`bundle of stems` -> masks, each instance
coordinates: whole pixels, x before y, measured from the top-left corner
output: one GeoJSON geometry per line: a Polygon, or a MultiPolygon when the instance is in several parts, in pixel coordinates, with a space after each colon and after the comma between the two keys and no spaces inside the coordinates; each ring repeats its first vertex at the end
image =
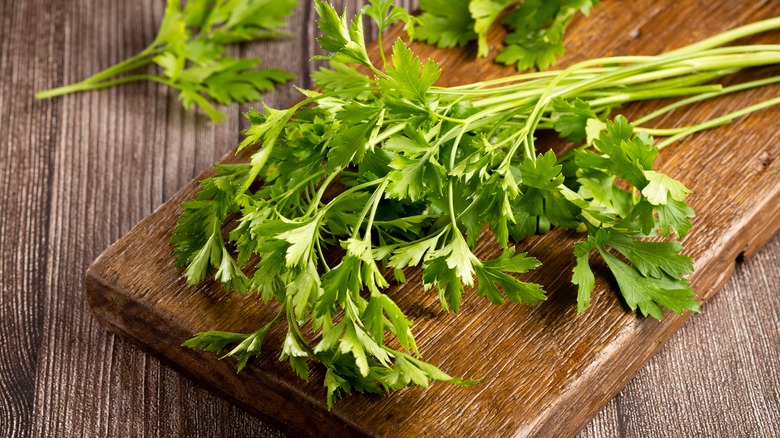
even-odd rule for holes
{"type": "MultiPolygon", "coordinates": [[[[423,287],[435,291],[443,307],[458,312],[465,289],[475,287],[478,294],[499,305],[507,300],[533,305],[546,299],[542,286],[516,278],[540,265],[534,257],[516,253],[512,243],[556,227],[584,232],[585,239],[575,244],[572,282],[578,285],[578,311],[587,308],[595,282],[589,255],[595,251],[610,269],[629,308],[660,319],[663,307],[676,312],[699,310],[686,276],[694,270],[679,241],[691,228],[692,209],[684,202],[689,191],[682,183],[652,168],[660,149],[683,137],[730,122],[736,118],[780,103],[779,96],[691,126],[660,129],[643,125],[675,109],[739,91],[780,82],[780,75],[725,87],[715,81],[746,68],[780,64],[780,44],[724,46],[741,38],[780,28],[780,17],[751,24],[658,56],[624,56],[587,60],[560,71],[535,72],[453,87],[433,86],[441,73],[435,61],[421,62],[401,39],[394,43],[391,57],[385,56],[380,33],[381,69],[368,60],[360,14],[350,23],[324,2],[315,3],[324,35],[319,41],[333,65],[314,74],[317,90],[303,90],[306,99],[288,109],[249,113],[252,124],[240,149],[261,144],[248,163],[218,167],[217,175],[204,181],[197,199],[182,205],[184,212],[173,239],[177,259],[192,284],[212,275],[228,288],[280,302],[279,315],[253,334],[204,332],[184,344],[213,351],[237,344],[228,354],[239,356],[239,369],[259,351],[266,333],[280,319],[288,324],[281,357],[306,379],[310,358],[325,364],[329,403],[350,390],[380,392],[441,380],[462,384],[475,383],[454,378],[420,359],[408,317],[385,292],[393,277],[403,284],[407,267],[421,266],[423,287]],[[627,102],[674,97],[681,99],[630,122],[623,117],[607,118],[613,109],[627,102]],[[540,155],[534,142],[539,130],[552,130],[583,145],[558,158],[552,150],[540,155]],[[486,227],[505,250],[497,259],[482,260],[471,250],[486,227]],[[336,264],[327,262],[328,248],[342,248],[336,264]],[[315,333],[313,338],[302,333],[304,324],[315,333]],[[325,195],[339,184],[342,190],[334,196],[325,195]]],[[[386,2],[374,1],[366,12],[384,28],[390,23],[382,17],[405,17],[386,2]]]]}

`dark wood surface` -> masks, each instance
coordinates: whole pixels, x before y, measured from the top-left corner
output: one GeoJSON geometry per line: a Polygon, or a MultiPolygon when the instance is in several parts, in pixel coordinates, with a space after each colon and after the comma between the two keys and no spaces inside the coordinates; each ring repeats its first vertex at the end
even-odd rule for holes
{"type": "MultiPolygon", "coordinates": [[[[229,108],[230,120],[214,128],[205,117],[181,110],[174,95],[157,85],[138,84],[39,103],[32,100],[33,91],[79,79],[138,51],[153,38],[163,7],[162,2],[4,2],[0,3],[0,184],[3,200],[0,212],[0,277],[3,287],[0,297],[0,434],[8,436],[279,436],[277,430],[215,396],[127,342],[108,333],[88,312],[84,291],[84,271],[93,258],[238,142],[243,124],[238,106],[229,108]]],[[[582,431],[582,436],[726,435],[777,436],[780,432],[778,365],[780,361],[780,241],[775,237],[764,249],[738,266],[730,283],[697,314],[582,431]]],[[[312,10],[308,4],[301,6],[289,27],[299,35],[286,41],[248,46],[238,52],[263,56],[270,65],[285,67],[302,75],[296,83],[307,87],[308,60],[314,51],[312,10]]],[[[655,33],[658,14],[674,18],[661,2],[646,11],[636,11],[637,2],[613,2],[638,16],[634,28],[642,39],[655,33]]],[[[774,6],[774,2],[752,2],[730,6],[709,19],[740,18],[774,6]]],[[[297,97],[289,86],[268,96],[273,106],[286,106],[297,97]]],[[[658,32],[672,33],[674,25],[659,24],[658,32]]],[[[703,4],[685,0],[676,4],[703,4]]]]}

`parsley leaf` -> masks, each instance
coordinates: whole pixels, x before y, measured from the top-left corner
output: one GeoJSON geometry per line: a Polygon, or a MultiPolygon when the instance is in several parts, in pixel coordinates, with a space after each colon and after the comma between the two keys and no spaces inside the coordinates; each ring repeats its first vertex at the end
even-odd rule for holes
{"type": "MultiPolygon", "coordinates": [[[[722,72],[753,65],[776,64],[776,56],[723,56],[720,51],[695,45],[667,60],[667,54],[639,59],[625,66],[613,59],[577,64],[563,72],[537,73],[446,88],[435,85],[441,71],[434,60],[421,61],[402,40],[394,41],[391,60],[375,66],[367,55],[361,15],[351,21],[324,2],[316,2],[323,47],[333,64],[316,75],[320,90],[302,90],[305,99],[286,110],[249,111],[250,126],[240,147],[253,149],[248,163],[217,167],[215,175],[203,181],[196,199],[182,204],[182,216],[172,239],[175,256],[190,284],[211,277],[236,290],[279,305],[279,315],[254,334],[209,332],[197,335],[185,345],[217,352],[232,347],[227,356],[237,356],[239,369],[259,353],[268,326],[287,324],[279,356],[304,380],[313,361],[323,365],[328,406],[349,392],[381,393],[438,381],[467,386],[477,382],[453,377],[420,358],[413,322],[393,299],[394,282],[421,281],[424,290],[437,295],[443,309],[459,312],[471,291],[493,303],[538,304],[547,298],[542,286],[528,281],[527,274],[540,265],[533,254],[516,253],[514,242],[556,227],[587,235],[574,246],[573,283],[577,285],[577,312],[588,307],[597,277],[590,263],[604,263],[629,308],[659,319],[665,308],[675,312],[699,311],[688,278],[694,267],[679,240],[691,230],[692,208],[687,204],[688,188],[656,167],[660,148],[684,134],[719,125],[778,100],[732,113],[693,127],[653,130],[653,134],[672,136],[659,142],[623,117],[605,118],[617,103],[648,98],[654,87],[663,87],[665,96],[699,92],[689,88],[695,81],[716,79],[722,72]],[[555,151],[538,152],[534,142],[542,129],[587,143],[559,157],[555,151]],[[486,261],[477,256],[492,240],[504,249],[498,257],[486,261]],[[695,58],[698,71],[719,73],[684,72],[678,67],[695,58]]],[[[593,1],[529,2],[522,4],[537,15],[520,18],[509,15],[519,29],[558,32],[574,9],[587,8],[593,1]]],[[[385,0],[374,0],[363,12],[381,28],[408,17],[385,0]]],[[[480,27],[491,20],[502,1],[480,1],[480,27]]],[[[191,74],[173,58],[162,61],[172,78],[191,74]]],[[[754,54],[756,47],[729,46],[729,52],[754,54]]],[[[738,30],[740,37],[770,26],[761,25],[738,30]]],[[[194,51],[200,57],[214,49],[206,44],[194,51]]],[[[204,20],[200,9],[187,19],[204,20]]]]}
{"type": "Polygon", "coordinates": [[[567,26],[578,11],[587,15],[591,8],[599,4],[600,0],[459,0],[455,1],[424,0],[420,2],[421,13],[413,29],[414,37],[442,48],[462,46],[473,40],[478,40],[478,56],[488,57],[487,33],[506,9],[511,10],[501,21],[510,31],[504,41],[505,46],[495,58],[497,62],[516,66],[519,71],[536,67],[543,70],[554,64],[564,51],[563,40],[567,26]]]}
{"type": "Polygon", "coordinates": [[[470,16],[469,7],[470,0],[420,0],[419,6],[422,12],[418,17],[414,29],[414,37],[418,39],[442,48],[451,48],[457,46],[462,46],[477,38],[477,34],[473,28],[475,20],[470,16]]]}
{"type": "Polygon", "coordinates": [[[239,0],[227,2],[215,2],[204,0],[187,0],[183,6],[179,0],[169,0],[156,38],[149,46],[139,53],[80,82],[35,93],[38,99],[49,98],[74,92],[99,89],[134,81],[149,80],[165,84],[179,91],[179,99],[186,109],[197,105],[215,122],[223,121],[227,117],[213,105],[258,101],[263,93],[294,78],[291,73],[273,69],[257,69],[261,59],[237,59],[224,55],[227,46],[235,43],[260,40],[284,36],[279,30],[285,25],[285,20],[297,5],[297,0],[239,0]],[[162,74],[128,74],[156,63],[162,70],[162,74]]]}

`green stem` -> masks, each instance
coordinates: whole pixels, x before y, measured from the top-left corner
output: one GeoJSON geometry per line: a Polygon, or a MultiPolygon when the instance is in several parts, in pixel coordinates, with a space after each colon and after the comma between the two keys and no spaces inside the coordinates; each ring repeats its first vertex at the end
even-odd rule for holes
{"type": "MultiPolygon", "coordinates": [[[[371,231],[375,217],[382,195],[390,181],[389,179],[385,179],[382,183],[377,189],[369,202],[372,205],[371,210],[366,227],[366,231],[364,240],[370,244],[371,240],[371,231]]],[[[362,217],[360,221],[362,223],[362,217]]]]}
{"type": "Polygon", "coordinates": [[[337,177],[340,172],[340,169],[336,169],[329,175],[325,179],[318,190],[313,201],[309,205],[304,215],[307,216],[316,210],[323,196],[325,191],[331,182],[337,177]]]}
{"type": "Polygon", "coordinates": [[[407,122],[403,122],[395,125],[387,129],[375,137],[373,141],[367,144],[367,147],[372,147],[380,143],[395,134],[403,130],[407,126],[407,122]]]}
{"type": "Polygon", "coordinates": [[[284,304],[287,322],[288,322],[288,328],[293,334],[301,345],[304,350],[309,354],[311,358],[318,358],[314,350],[308,342],[301,332],[295,319],[295,315],[293,313],[293,306],[288,297],[284,304]]]}
{"type": "Polygon", "coordinates": [[[703,94],[695,96],[672,103],[634,121],[635,126],[640,125],[663,115],[676,109],[690,104],[733,93],[763,86],[774,84],[780,82],[780,75],[773,77],[752,81],[736,85],[723,88],[720,92],[714,93],[703,94]]]}
{"type": "Polygon", "coordinates": [[[772,106],[780,104],[780,96],[741,109],[696,125],[691,126],[677,134],[667,138],[655,146],[659,149],[661,149],[675,142],[694,133],[730,123],[734,119],[772,106]]]}
{"type": "Polygon", "coordinates": [[[382,68],[385,69],[387,64],[385,52],[383,42],[383,30],[381,27],[378,31],[377,39],[380,56],[382,63],[382,68]]]}
{"type": "Polygon", "coordinates": [[[342,199],[350,194],[360,190],[380,184],[389,179],[385,175],[385,177],[380,178],[348,188],[348,189],[342,192],[328,203],[328,204],[324,206],[321,212],[323,214],[330,208],[338,203],[342,199]]]}
{"type": "Polygon", "coordinates": [[[151,79],[152,75],[137,75],[127,77],[132,79],[121,78],[109,81],[107,79],[132,71],[152,63],[152,57],[160,53],[161,49],[156,49],[151,46],[136,55],[112,66],[79,82],[41,91],[35,94],[36,99],[46,99],[70,93],[82,91],[95,90],[129,82],[147,79],[151,79]]]}
{"type": "Polygon", "coordinates": [[[718,84],[716,85],[711,85],[688,87],[684,87],[673,89],[666,89],[652,90],[624,93],[619,93],[605,98],[590,100],[591,107],[595,107],[611,105],[644,100],[649,100],[673,97],[686,96],[695,94],[716,93],[722,91],[722,86],[718,84]]]}
{"type": "Polygon", "coordinates": [[[721,46],[727,43],[749,36],[780,28],[780,17],[773,18],[756,22],[729,30],[715,36],[666,53],[666,56],[675,56],[703,51],[715,47],[721,46]]]}
{"type": "Polygon", "coordinates": [[[80,91],[96,90],[111,87],[122,84],[147,80],[149,80],[170,86],[174,86],[172,82],[162,77],[154,75],[142,74],[144,75],[138,75],[126,76],[118,79],[92,84],[82,82],[40,92],[34,96],[38,99],[45,99],[70,93],[80,91]]]}

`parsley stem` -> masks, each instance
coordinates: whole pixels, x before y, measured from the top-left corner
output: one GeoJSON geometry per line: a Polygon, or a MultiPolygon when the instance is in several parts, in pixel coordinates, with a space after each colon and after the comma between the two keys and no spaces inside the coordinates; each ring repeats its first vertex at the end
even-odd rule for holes
{"type": "Polygon", "coordinates": [[[675,56],[697,52],[720,46],[733,41],[749,36],[780,28],[780,17],[776,17],[770,19],[759,21],[723,32],[715,36],[684,47],[682,48],[667,52],[667,56],[675,56]]]}
{"type": "Polygon", "coordinates": [[[285,302],[285,309],[286,317],[288,324],[288,329],[298,341],[302,344],[301,347],[309,354],[311,358],[317,357],[313,349],[301,332],[296,321],[295,316],[293,310],[294,306],[290,301],[289,297],[285,302]]]}
{"type": "MultiPolygon", "coordinates": [[[[366,231],[364,240],[370,244],[371,238],[371,231],[379,203],[381,202],[382,196],[386,188],[390,181],[389,179],[385,178],[380,186],[376,190],[372,196],[370,203],[372,205],[371,210],[366,227],[366,231]]],[[[359,228],[359,222],[358,225],[359,228]]]]}
{"type": "Polygon", "coordinates": [[[780,75],[773,77],[747,82],[723,88],[721,91],[714,93],[702,94],[678,101],[663,107],[649,114],[635,120],[635,125],[638,126],[663,115],[676,109],[691,104],[732,93],[773,84],[780,82],[780,75]]]}
{"type": "Polygon", "coordinates": [[[332,271],[328,264],[321,245],[321,239],[316,237],[315,241],[317,253],[318,253],[320,262],[321,262],[326,272],[332,271]]]}
{"type": "Polygon", "coordinates": [[[320,202],[325,191],[329,185],[339,174],[339,169],[329,174],[320,186],[315,196],[315,197],[309,205],[303,216],[307,216],[317,209],[320,202]]]}
{"type": "Polygon", "coordinates": [[[659,150],[677,141],[694,133],[709,129],[726,124],[739,117],[776,105],[780,104],[780,96],[755,104],[727,114],[687,128],[677,134],[667,138],[656,145],[659,150]]]}
{"type": "Polygon", "coordinates": [[[314,179],[319,177],[326,172],[322,171],[318,171],[309,175],[297,184],[283,193],[278,198],[272,197],[273,200],[281,204],[286,201],[289,197],[293,195],[303,186],[310,183],[314,179]]]}
{"type": "MultiPolygon", "coordinates": [[[[129,76],[109,81],[107,79],[139,68],[147,65],[152,62],[152,57],[157,55],[160,51],[150,50],[151,47],[136,55],[112,66],[102,71],[79,82],[49,89],[35,93],[36,99],[46,99],[74,92],[95,90],[129,82],[151,79],[153,75],[139,75],[129,76]]],[[[166,81],[162,83],[170,85],[166,81]]]]}
{"type": "Polygon", "coordinates": [[[383,69],[386,68],[387,62],[384,48],[383,39],[383,28],[380,26],[378,30],[377,38],[379,51],[383,69]]]}
{"type": "Polygon", "coordinates": [[[101,71],[85,79],[83,82],[98,82],[111,77],[134,70],[141,67],[149,64],[153,62],[153,58],[162,52],[164,49],[151,46],[131,57],[101,71]]]}
{"type": "MultiPolygon", "coordinates": [[[[342,192],[328,203],[323,208],[320,213],[324,214],[333,206],[350,194],[364,189],[370,187],[380,184],[389,178],[383,177],[354,186],[347,189],[342,192]]],[[[335,171],[333,175],[337,175],[340,173],[335,171]]]]}
{"type": "Polygon", "coordinates": [[[667,89],[651,90],[613,94],[612,96],[592,100],[588,103],[593,107],[605,106],[644,100],[649,100],[672,97],[687,96],[695,94],[706,94],[716,93],[723,90],[720,84],[715,85],[709,85],[689,87],[684,87],[673,89],[667,89]]]}
{"type": "MultiPolygon", "coordinates": [[[[499,87],[487,88],[498,85],[517,82],[518,83],[530,83],[535,80],[541,80],[553,78],[560,74],[561,70],[549,70],[545,71],[534,72],[509,76],[487,81],[476,82],[459,86],[443,87],[431,87],[431,93],[444,93],[452,89],[452,93],[459,93],[463,92],[476,91],[481,93],[487,91],[493,92],[510,91],[514,89],[518,84],[507,85],[500,88],[499,87]]],[[[603,73],[612,70],[608,67],[583,69],[579,74],[583,76],[590,76],[603,73]]],[[[649,59],[653,56],[644,56],[640,57],[631,57],[634,58],[645,58],[649,59]]]]}
{"type": "Polygon", "coordinates": [[[35,94],[36,99],[46,99],[74,92],[81,91],[95,90],[112,87],[118,85],[133,82],[148,80],[171,86],[174,86],[171,82],[159,76],[144,74],[136,75],[122,77],[114,80],[92,83],[81,82],[47,90],[35,94]]]}
{"type": "Polygon", "coordinates": [[[369,148],[381,143],[393,135],[403,130],[407,125],[406,121],[402,123],[399,123],[387,129],[378,135],[370,142],[367,145],[369,148]]]}

